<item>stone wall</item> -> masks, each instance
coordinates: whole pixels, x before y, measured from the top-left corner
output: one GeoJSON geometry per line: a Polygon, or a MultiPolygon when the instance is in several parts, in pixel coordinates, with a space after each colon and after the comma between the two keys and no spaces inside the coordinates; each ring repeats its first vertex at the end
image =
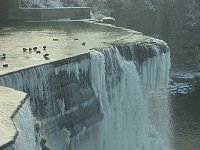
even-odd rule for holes
{"type": "Polygon", "coordinates": [[[90,17],[90,8],[88,7],[69,7],[51,8],[23,8],[19,7],[19,1],[17,0],[3,0],[0,3],[0,20],[6,19],[13,20],[45,20],[69,18],[72,19],[89,19],[90,17]]]}

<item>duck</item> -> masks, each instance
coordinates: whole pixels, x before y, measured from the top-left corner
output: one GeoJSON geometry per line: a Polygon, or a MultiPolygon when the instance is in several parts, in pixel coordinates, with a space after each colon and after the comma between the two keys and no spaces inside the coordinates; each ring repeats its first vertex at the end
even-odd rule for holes
{"type": "Polygon", "coordinates": [[[36,51],[37,54],[40,54],[42,52],[40,51],[36,51]]]}
{"type": "Polygon", "coordinates": [[[23,52],[26,52],[27,50],[27,48],[23,48],[23,52]]]}
{"type": "Polygon", "coordinates": [[[78,38],[74,38],[74,40],[78,40],[78,38]]]}
{"type": "Polygon", "coordinates": [[[43,49],[46,49],[46,46],[43,46],[43,49]]]}
{"type": "Polygon", "coordinates": [[[86,44],[87,43],[83,42],[82,45],[85,46],[86,44]]]}
{"type": "Polygon", "coordinates": [[[47,53],[42,56],[46,59],[44,60],[49,60],[49,56],[48,58],[49,54],[47,53]]]}
{"type": "Polygon", "coordinates": [[[36,51],[37,49],[37,47],[33,47],[33,50],[36,51]]]}
{"type": "Polygon", "coordinates": [[[53,41],[58,41],[58,39],[53,39],[53,41]]]}
{"type": "Polygon", "coordinates": [[[3,54],[3,59],[7,58],[6,57],[6,54],[4,52],[3,54]]]}
{"type": "Polygon", "coordinates": [[[3,64],[4,69],[5,68],[8,67],[8,64],[3,64]]]}
{"type": "Polygon", "coordinates": [[[47,53],[46,53],[42,56],[47,57],[50,55],[47,53]]]}
{"type": "Polygon", "coordinates": [[[7,54],[3,53],[1,58],[4,59],[6,59],[6,55],[7,54]]]}

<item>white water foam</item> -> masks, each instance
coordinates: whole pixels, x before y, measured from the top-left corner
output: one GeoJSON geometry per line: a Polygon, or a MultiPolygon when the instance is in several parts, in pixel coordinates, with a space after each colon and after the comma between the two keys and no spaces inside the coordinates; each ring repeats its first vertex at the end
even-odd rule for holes
{"type": "MultiPolygon", "coordinates": [[[[165,150],[164,145],[160,137],[161,137],[157,131],[153,129],[151,120],[149,119],[148,112],[149,107],[148,96],[152,91],[156,91],[158,89],[165,89],[168,83],[169,65],[170,67],[169,58],[169,53],[164,54],[150,59],[143,63],[141,68],[142,72],[141,79],[134,63],[123,59],[116,48],[109,48],[104,50],[107,51],[108,55],[104,55],[101,53],[95,51],[91,51],[91,62],[88,60],[81,61],[78,63],[67,64],[53,69],[51,66],[41,67],[27,71],[22,74],[18,73],[8,76],[0,80],[1,84],[20,90],[26,89],[30,89],[30,95],[38,95],[38,99],[43,98],[43,96],[50,97],[50,93],[44,91],[44,89],[48,88],[48,75],[57,75],[63,71],[67,72],[69,75],[74,75],[78,81],[79,79],[80,71],[85,73],[90,73],[91,84],[96,96],[100,100],[101,110],[104,115],[103,120],[93,129],[86,129],[75,137],[75,145],[70,149],[81,150],[160,150],[165,150]],[[85,143],[84,146],[80,145],[81,138],[89,135],[91,142],[85,143]],[[108,75],[105,65],[112,66],[109,68],[112,73],[108,75]],[[110,81],[117,76],[119,76],[114,85],[110,81]],[[32,76],[34,82],[29,82],[29,74],[35,76],[32,76]],[[107,65],[104,60],[110,58],[107,65]],[[118,64],[120,68],[115,68],[116,64],[118,64]],[[41,81],[37,81],[39,77],[41,81]]],[[[50,124],[48,134],[48,143],[51,147],[51,149],[61,149],[70,143],[69,137],[70,133],[67,133],[67,141],[63,139],[62,132],[58,127],[51,128],[50,124]]],[[[43,123],[49,124],[48,121],[58,124],[51,119],[56,118],[69,113],[65,111],[64,105],[64,101],[60,99],[60,114],[53,116],[54,108],[49,107],[48,110],[51,110],[50,117],[43,120],[43,123]]],[[[73,108],[69,111],[75,111],[77,108],[73,108]]],[[[27,124],[27,128],[31,127],[27,124]]],[[[20,150],[24,148],[16,148],[20,150]]],[[[21,142],[18,147],[23,143],[21,142]]]]}
{"type": "MultiPolygon", "coordinates": [[[[157,131],[153,129],[148,115],[148,100],[143,90],[139,75],[137,71],[134,63],[125,60],[121,57],[116,48],[113,49],[108,49],[108,51],[114,51],[116,56],[115,58],[120,67],[120,72],[121,76],[118,82],[115,87],[114,87],[105,80],[105,73],[106,75],[104,57],[101,53],[95,52],[91,52],[91,77],[92,85],[95,92],[96,90],[96,95],[99,99],[101,104],[102,111],[104,114],[104,120],[100,123],[99,128],[97,135],[95,148],[99,150],[163,150],[165,149],[164,145],[157,131]],[[104,89],[110,89],[108,94],[104,89]]],[[[143,72],[143,80],[145,75],[147,84],[155,87],[155,80],[159,78],[159,86],[163,86],[166,87],[168,78],[166,72],[169,72],[168,67],[162,68],[161,67],[157,69],[155,64],[155,60],[153,60],[153,65],[148,62],[143,64],[143,71],[146,66],[147,70],[147,73],[157,71],[155,79],[153,80],[153,75],[149,77],[149,76],[143,72]],[[154,81],[147,81],[149,78],[154,81]],[[160,74],[164,73],[164,77],[160,74]]],[[[167,66],[168,62],[168,54],[164,54],[158,57],[158,63],[164,61],[162,66],[167,66]]],[[[114,57],[110,52],[110,58],[114,57]]],[[[116,68],[108,68],[113,70],[116,68]]],[[[109,62],[112,63],[113,59],[109,62]]]]}
{"type": "MultiPolygon", "coordinates": [[[[167,52],[161,54],[157,53],[157,56],[150,58],[146,61],[142,63],[141,68],[141,73],[142,85],[144,92],[144,96],[148,101],[148,112],[151,123],[154,128],[159,132],[160,136],[160,137],[164,143],[165,147],[170,150],[171,149],[172,149],[170,145],[171,141],[173,140],[171,135],[172,135],[170,127],[171,121],[170,123],[171,118],[170,111],[170,102],[168,87],[169,80],[170,60],[170,52],[168,48],[167,46],[167,52]]],[[[158,53],[158,49],[156,46],[155,49],[158,53]]]]}
{"type": "Polygon", "coordinates": [[[144,61],[141,66],[142,76],[142,81],[143,85],[146,89],[146,91],[155,91],[161,89],[165,89],[168,87],[169,79],[170,60],[170,52],[163,53],[159,55],[158,51],[159,51],[157,47],[153,48],[157,51],[157,56],[156,56],[152,58],[147,59],[147,61],[144,61]]]}

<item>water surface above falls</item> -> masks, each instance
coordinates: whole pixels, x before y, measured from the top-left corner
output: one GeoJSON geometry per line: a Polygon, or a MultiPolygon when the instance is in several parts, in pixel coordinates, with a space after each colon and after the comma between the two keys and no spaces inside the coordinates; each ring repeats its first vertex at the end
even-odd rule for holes
{"type": "Polygon", "coordinates": [[[99,25],[88,23],[84,23],[76,22],[74,23],[23,23],[11,24],[4,26],[0,26],[0,57],[4,52],[6,55],[6,60],[1,57],[0,62],[0,74],[3,74],[21,69],[30,67],[70,57],[84,53],[88,52],[88,50],[92,48],[96,48],[105,46],[105,42],[116,40],[120,38],[128,36],[132,33],[130,30],[126,30],[121,28],[99,25]],[[40,54],[33,50],[29,52],[29,48],[32,48],[37,46],[37,50],[41,52],[40,54]],[[49,53],[48,60],[42,56],[47,53],[49,53]],[[3,68],[3,64],[8,64],[8,67],[3,68]],[[23,47],[28,49],[26,52],[23,52],[23,47]],[[43,49],[43,46],[47,46],[46,50],[43,49]],[[81,44],[85,42],[85,46],[81,44]]]}

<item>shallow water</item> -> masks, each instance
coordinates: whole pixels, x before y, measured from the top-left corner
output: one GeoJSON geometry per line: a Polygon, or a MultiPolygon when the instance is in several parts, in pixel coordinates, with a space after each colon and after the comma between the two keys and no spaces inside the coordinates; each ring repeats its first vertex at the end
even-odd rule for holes
{"type": "Polygon", "coordinates": [[[4,53],[6,54],[6,59],[0,59],[0,73],[4,73],[16,70],[49,62],[61,59],[88,52],[89,49],[99,47],[106,46],[103,42],[107,42],[118,39],[120,37],[126,36],[131,33],[117,28],[112,28],[108,26],[102,26],[89,23],[74,22],[72,23],[37,23],[14,23],[6,25],[0,25],[0,56],[4,53]],[[42,53],[38,54],[32,50],[31,52],[23,52],[22,48],[32,48],[36,46],[42,53]],[[45,53],[49,53],[49,60],[45,60],[43,56],[45,53]],[[3,68],[2,65],[7,63],[10,66],[7,68],[3,68]],[[43,46],[47,46],[46,50],[43,50],[43,46]],[[83,41],[87,44],[82,45],[83,41]],[[79,40],[74,40],[75,37],[79,40]]]}

